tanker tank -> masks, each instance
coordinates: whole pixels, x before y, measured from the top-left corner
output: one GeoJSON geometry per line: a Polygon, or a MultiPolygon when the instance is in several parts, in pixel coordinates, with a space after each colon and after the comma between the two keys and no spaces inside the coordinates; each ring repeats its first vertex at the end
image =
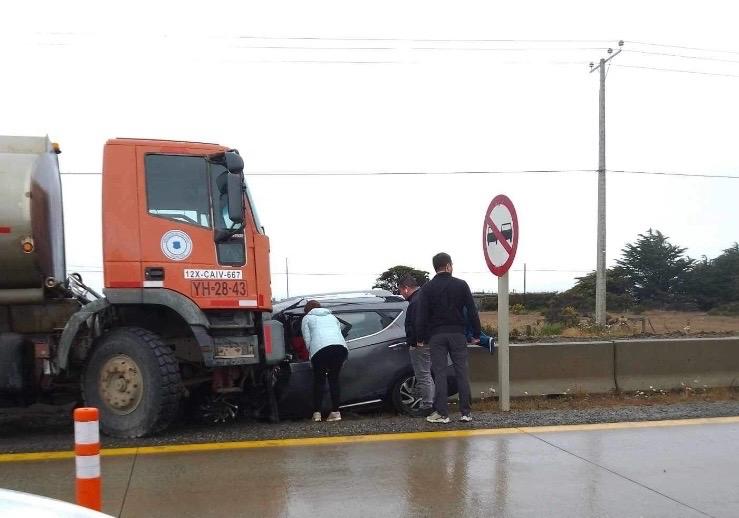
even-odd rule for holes
{"type": "Polygon", "coordinates": [[[0,305],[34,303],[44,300],[45,287],[52,286],[65,280],[65,261],[62,192],[57,155],[59,149],[46,137],[0,136],[0,305]]]}

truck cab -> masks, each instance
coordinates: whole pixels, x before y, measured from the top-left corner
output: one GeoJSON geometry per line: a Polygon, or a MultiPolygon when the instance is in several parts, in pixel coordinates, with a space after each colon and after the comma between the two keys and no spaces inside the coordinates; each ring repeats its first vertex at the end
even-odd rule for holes
{"type": "Polygon", "coordinates": [[[27,403],[82,389],[79,399],[86,405],[100,408],[102,430],[114,436],[135,437],[151,434],[168,427],[188,397],[206,420],[219,422],[235,417],[244,407],[258,410],[271,409],[270,416],[276,419],[272,385],[285,354],[281,334],[272,342],[269,241],[260,222],[244,174],[244,162],[237,150],[214,144],[163,140],[113,139],[104,144],[102,199],[104,278],[103,296],[86,286],[77,274],[65,278],[60,179],[56,148],[45,138],[8,137],[0,146],[0,176],[14,187],[1,194],[6,207],[24,207],[19,213],[0,211],[12,225],[0,223],[0,232],[13,228],[0,237],[0,267],[15,271],[14,280],[0,281],[0,395],[13,392],[12,401],[27,403]],[[4,387],[2,379],[13,379],[4,387]]]}
{"type": "Polygon", "coordinates": [[[104,294],[111,303],[125,305],[136,304],[139,312],[151,304],[167,307],[184,316],[196,308],[197,317],[187,319],[208,367],[259,362],[259,330],[262,319],[271,309],[271,296],[269,262],[269,241],[259,220],[243,172],[243,161],[237,151],[213,144],[127,139],[115,139],[107,142],[104,153],[103,172],[103,246],[105,285],[104,294]],[[253,331],[240,336],[220,330],[235,328],[253,331]]]}

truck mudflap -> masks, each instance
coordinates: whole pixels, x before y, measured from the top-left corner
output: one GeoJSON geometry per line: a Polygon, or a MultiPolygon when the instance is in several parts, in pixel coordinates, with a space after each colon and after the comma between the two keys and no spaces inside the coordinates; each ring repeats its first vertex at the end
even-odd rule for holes
{"type": "Polygon", "coordinates": [[[55,363],[59,369],[66,370],[68,366],[69,353],[71,349],[72,345],[82,323],[86,321],[101,311],[107,308],[110,304],[107,299],[97,299],[84,306],[70,317],[65,326],[58,345],[55,363]]]}

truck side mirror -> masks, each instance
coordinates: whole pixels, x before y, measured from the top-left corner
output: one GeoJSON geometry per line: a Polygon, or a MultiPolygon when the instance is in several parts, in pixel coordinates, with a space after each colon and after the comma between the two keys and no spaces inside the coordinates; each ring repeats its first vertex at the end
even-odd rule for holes
{"type": "Polygon", "coordinates": [[[242,224],[244,221],[244,209],[243,196],[242,177],[241,172],[229,172],[227,175],[227,192],[228,216],[231,221],[236,224],[242,224]]]}
{"type": "Polygon", "coordinates": [[[229,151],[225,153],[225,165],[229,172],[233,173],[242,174],[244,167],[244,160],[237,152],[233,151],[229,151]]]}

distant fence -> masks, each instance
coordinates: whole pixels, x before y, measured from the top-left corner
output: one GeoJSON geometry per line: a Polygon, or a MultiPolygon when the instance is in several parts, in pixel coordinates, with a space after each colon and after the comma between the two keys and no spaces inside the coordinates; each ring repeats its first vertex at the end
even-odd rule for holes
{"type": "MultiPolygon", "coordinates": [[[[586,393],[604,393],[612,391],[667,390],[684,388],[725,387],[739,385],[739,336],[726,338],[626,340],[587,342],[512,344],[510,348],[511,396],[586,393]]],[[[490,394],[490,388],[498,390],[497,354],[491,356],[484,348],[469,348],[472,396],[478,399],[482,393],[490,394]]]]}

